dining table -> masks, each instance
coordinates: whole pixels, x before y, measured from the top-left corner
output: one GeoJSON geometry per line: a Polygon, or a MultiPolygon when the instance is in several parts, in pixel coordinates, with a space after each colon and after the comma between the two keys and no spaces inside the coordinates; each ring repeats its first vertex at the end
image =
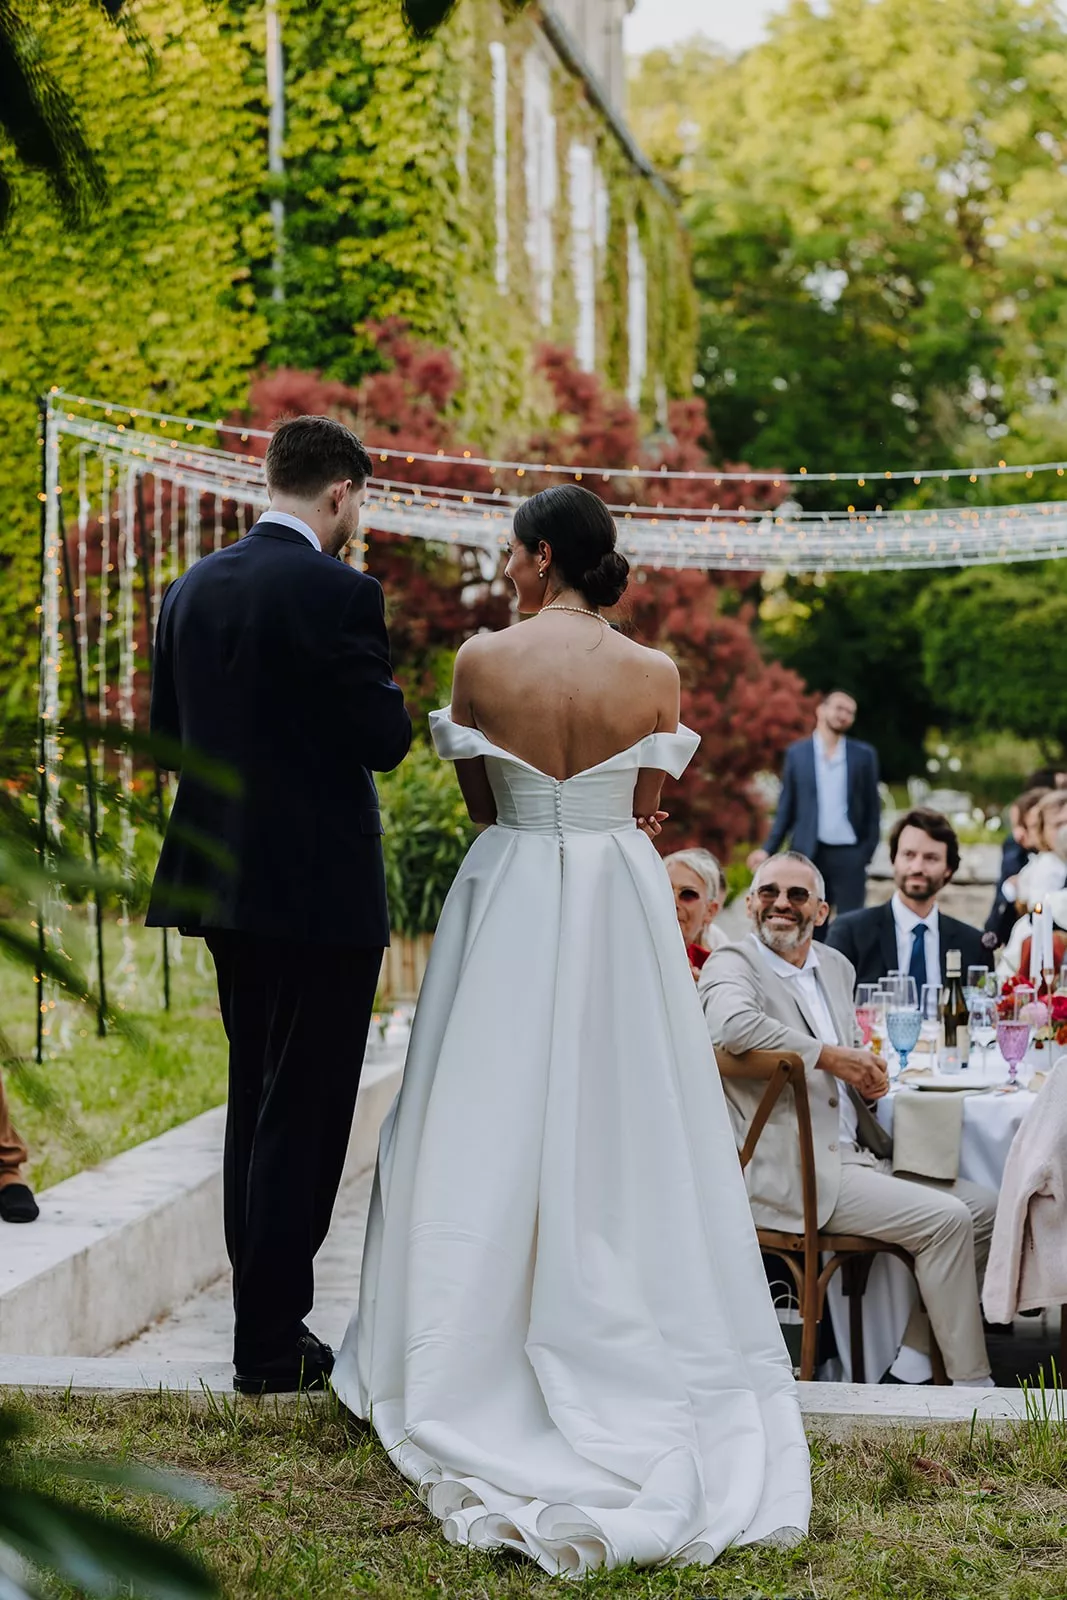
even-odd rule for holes
{"type": "MultiPolygon", "coordinates": [[[[927,1067],[900,1077],[897,1061],[890,1052],[890,1092],[876,1105],[879,1123],[892,1135],[901,1094],[912,1098],[911,1124],[923,1113],[923,1104],[915,1104],[916,1095],[931,1107],[931,1117],[939,1116],[937,1101],[943,1096],[959,1096],[962,1101],[962,1123],[959,1133],[958,1176],[999,1194],[1008,1154],[1017,1131],[1035,1103],[1043,1077],[1024,1064],[1017,1084],[1010,1085],[1008,1066],[996,1047],[951,1076],[937,1071],[936,1054],[928,1059],[927,1067]]],[[[895,1360],[917,1296],[914,1276],[898,1257],[880,1252],[873,1263],[863,1299],[864,1364],[866,1381],[878,1383],[895,1360]]],[[[827,1302],[839,1354],[819,1370],[822,1378],[848,1382],[852,1377],[849,1332],[849,1304],[842,1291],[839,1272],[828,1285],[827,1302]]],[[[912,1373],[921,1369],[911,1360],[912,1373]]]]}

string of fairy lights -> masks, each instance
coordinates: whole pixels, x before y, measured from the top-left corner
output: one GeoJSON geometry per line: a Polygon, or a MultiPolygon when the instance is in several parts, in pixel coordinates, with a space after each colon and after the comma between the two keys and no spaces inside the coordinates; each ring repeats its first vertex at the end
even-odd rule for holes
{"type": "MultiPolygon", "coordinates": [[[[638,565],[755,571],[780,568],[792,572],[864,571],[980,564],[1058,558],[1067,553],[1067,502],[1052,497],[1009,505],[883,506],[874,496],[878,484],[976,483],[1014,473],[1027,482],[1037,476],[1064,477],[1067,462],[981,465],[933,470],[885,469],[877,473],[809,472],[674,471],[635,463],[628,467],[579,466],[375,447],[372,453],[386,470],[370,484],[364,524],[381,532],[495,553],[507,543],[514,509],[539,480],[579,482],[597,487],[617,518],[621,551],[638,565]],[[789,497],[774,505],[721,505],[710,494],[706,506],[671,503],[672,486],[684,481],[716,487],[752,485],[765,502],[767,490],[793,490],[815,483],[837,483],[864,490],[867,504],[851,503],[841,510],[811,510],[789,497]],[[501,480],[491,490],[416,483],[389,470],[420,465],[474,469],[501,480]],[[648,505],[650,479],[663,488],[663,497],[648,505]],[[625,494],[637,479],[642,484],[640,501],[625,494]]],[[[117,471],[127,470],[180,489],[188,508],[185,538],[191,556],[197,544],[188,522],[199,517],[200,496],[261,510],[267,503],[261,453],[204,442],[205,431],[238,446],[269,438],[268,432],[222,421],[206,422],[54,392],[51,398],[55,430],[91,447],[117,471]]]]}
{"type": "MultiPolygon", "coordinates": [[[[555,482],[581,483],[600,492],[616,517],[621,551],[639,567],[804,573],[891,570],[1060,558],[1067,555],[1067,500],[1055,499],[1055,481],[1067,474],[1067,461],[867,471],[709,469],[683,470],[645,463],[581,465],[373,445],[371,454],[382,473],[369,484],[364,528],[472,553],[483,579],[495,575],[516,508],[527,494],[555,482]],[[962,488],[1011,475],[1049,480],[1044,499],[1013,504],[883,505],[878,494],[923,501],[934,485],[962,488]],[[851,497],[843,510],[811,510],[795,497],[812,484],[846,486],[851,497]],[[434,484],[444,468],[454,483],[434,484]]],[[[65,823],[62,801],[64,673],[80,665],[80,696],[104,723],[135,729],[139,626],[150,654],[165,585],[228,538],[241,537],[269,503],[261,459],[268,432],[221,419],[193,419],[52,389],[42,406],[42,528],[39,726],[41,840],[59,841],[65,823]],[[71,660],[64,666],[64,568],[71,660]],[[72,529],[76,543],[72,565],[63,538],[72,529]]],[[[87,754],[85,786],[115,797],[121,950],[106,976],[113,1000],[123,1006],[139,1000],[181,949],[165,943],[148,973],[138,972],[130,920],[137,847],[134,760],[127,745],[110,767],[103,741],[87,754]]],[[[41,1058],[63,1044],[70,1025],[55,989],[40,974],[38,1052],[41,1058]]],[[[39,908],[41,948],[63,950],[64,905],[51,892],[39,908]]],[[[103,928],[92,923],[89,932],[98,938],[100,978],[104,980],[103,928]]],[[[360,565],[369,553],[364,539],[349,554],[360,565]]]]}

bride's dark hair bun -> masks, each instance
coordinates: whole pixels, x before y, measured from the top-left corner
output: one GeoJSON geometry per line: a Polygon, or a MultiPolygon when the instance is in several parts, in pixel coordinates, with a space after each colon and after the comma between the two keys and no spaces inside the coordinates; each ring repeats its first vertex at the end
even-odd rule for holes
{"type": "Polygon", "coordinates": [[[580,583],[576,585],[593,605],[607,607],[616,605],[628,585],[629,562],[615,550],[610,550],[603,555],[597,565],[585,573],[580,583]]]}
{"type": "Polygon", "coordinates": [[[567,585],[579,591],[590,606],[611,607],[617,603],[627,587],[630,563],[615,549],[617,534],[615,522],[603,501],[597,495],[575,484],[553,486],[527,499],[518,507],[513,520],[513,533],[530,553],[535,555],[542,541],[551,547],[553,567],[567,585]]]}

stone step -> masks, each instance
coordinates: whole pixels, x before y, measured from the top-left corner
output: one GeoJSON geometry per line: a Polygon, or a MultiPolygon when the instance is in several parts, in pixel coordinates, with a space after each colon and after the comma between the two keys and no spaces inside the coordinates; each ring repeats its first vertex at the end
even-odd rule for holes
{"type": "MultiPolygon", "coordinates": [[[[808,1433],[840,1438],[886,1428],[905,1427],[915,1430],[943,1427],[1006,1427],[1019,1425],[1030,1417],[1064,1424],[1067,1395],[1063,1391],[1029,1392],[1007,1389],[934,1388],[921,1386],[801,1383],[797,1388],[808,1433]]],[[[99,1358],[72,1357],[0,1356],[0,1394],[134,1394],[164,1392],[187,1395],[191,1400],[227,1397],[239,1404],[295,1403],[297,1396],[266,1397],[263,1401],[234,1396],[230,1364],[189,1360],[170,1361],[123,1355],[99,1358]]],[[[322,1396],[303,1396],[303,1403],[321,1402],[322,1396]]]]}
{"type": "MultiPolygon", "coordinates": [[[[222,1153],[225,1111],[220,1107],[41,1193],[39,1221],[24,1227],[4,1227],[0,1272],[0,1357],[26,1355],[36,1358],[99,1356],[120,1346],[218,1280],[228,1268],[222,1229],[222,1153]]],[[[346,1183],[373,1168],[381,1122],[400,1085],[404,1050],[400,1047],[368,1057],[362,1076],[346,1167],[346,1183]]]]}

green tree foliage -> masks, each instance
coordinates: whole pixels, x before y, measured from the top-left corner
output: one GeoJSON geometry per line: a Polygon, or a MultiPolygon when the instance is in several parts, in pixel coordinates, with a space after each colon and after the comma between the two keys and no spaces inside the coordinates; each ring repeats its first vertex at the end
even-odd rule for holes
{"type": "Polygon", "coordinates": [[[689,190],[696,275],[704,310],[702,367],[712,427],[726,452],[761,465],[799,466],[828,460],[870,469],[941,460],[966,422],[995,429],[1060,382],[1067,340],[1067,161],[1067,40],[1062,12],[1051,0],[834,0],[824,7],[793,0],[763,44],[729,65],[707,50],[650,56],[634,88],[634,119],[656,155],[672,160],[689,190]],[[663,104],[683,108],[673,130],[663,104]],[[689,80],[696,74],[706,87],[702,102],[689,80]]]}
{"type": "MultiPolygon", "coordinates": [[[[700,369],[712,429],[724,455],[765,467],[881,469],[952,464],[953,460],[1046,459],[1063,455],[1062,395],[1067,339],[1067,40],[1063,11],[1050,0],[795,0],[772,20],[767,41],[735,61],[700,44],[645,56],[631,86],[631,114],[643,143],[686,193],[702,319],[700,369]]],[[[763,604],[765,635],[772,648],[816,686],[840,681],[860,698],[862,729],[879,745],[889,774],[901,778],[919,765],[926,726],[944,721],[964,732],[991,724],[980,708],[997,701],[996,675],[985,697],[952,683],[961,660],[992,673],[1006,646],[995,608],[961,606],[957,580],[932,574],[794,580],[763,604]],[[938,652],[924,643],[937,615],[938,652]],[[963,628],[982,628],[980,646],[963,628]]],[[[918,502],[1060,498],[1065,480],[1054,477],[907,488],[918,502]]],[[[979,575],[983,594],[1003,589],[1019,631],[1041,596],[1032,573],[979,575]]],[[[807,505],[844,504],[864,492],[854,484],[806,489],[807,505]]],[[[1014,725],[1003,707],[993,724],[1014,725]]]]}
{"type": "MultiPolygon", "coordinates": [[[[63,88],[39,50],[34,6],[26,9],[11,0],[0,0],[0,132],[9,146],[0,156],[0,229],[6,223],[15,195],[15,174],[26,167],[43,174],[65,220],[72,226],[80,226],[105,197],[108,185],[97,153],[87,141],[78,105],[63,88]]],[[[124,9],[125,0],[97,0],[94,8],[122,27],[131,41],[139,36],[124,9]]],[[[79,20],[80,27],[93,26],[87,3],[79,20]]]]}
{"type": "Polygon", "coordinates": [[[437,758],[426,742],[416,742],[404,763],[394,772],[378,779],[385,833],[384,846],[387,885],[392,927],[399,934],[412,936],[435,931],[447,892],[477,832],[470,820],[452,770],[437,758]]]}
{"type": "Polygon", "coordinates": [[[79,1594],[107,1600],[121,1591],[152,1600],[208,1600],[219,1594],[219,1585],[198,1559],[186,1553],[175,1540],[164,1542],[134,1526],[110,1510],[82,1503],[87,1488],[101,1495],[117,1490],[146,1493],[185,1504],[189,1521],[218,1507],[221,1498],[211,1487],[188,1477],[134,1464],[52,1460],[35,1456],[26,1446],[31,1432],[28,1415],[9,1406],[0,1408],[0,1586],[4,1600],[43,1600],[46,1593],[56,1593],[51,1577],[73,1586],[79,1594]]]}
{"type": "Polygon", "coordinates": [[[1015,736],[1037,740],[1055,756],[1067,751],[1067,710],[1058,669],[1067,632],[1067,573],[1059,562],[1001,570],[978,568],[940,578],[921,596],[915,608],[927,681],[939,685],[939,699],[953,724],[981,732],[1011,731],[1015,736]]]}
{"type": "MultiPolygon", "coordinates": [[[[457,4],[457,0],[402,0],[402,13],[407,26],[416,37],[423,38],[432,36],[452,14],[457,4]]],[[[506,0],[511,10],[520,11],[530,4],[530,0],[506,0]]]]}
{"type": "Polygon", "coordinates": [[[928,688],[922,629],[915,613],[916,603],[931,585],[931,574],[924,571],[865,575],[842,574],[830,580],[796,579],[766,595],[762,607],[764,638],[771,651],[821,693],[840,687],[856,697],[859,707],[855,733],[878,748],[883,776],[898,781],[923,768],[925,731],[937,717],[939,704],[928,688]]]}

